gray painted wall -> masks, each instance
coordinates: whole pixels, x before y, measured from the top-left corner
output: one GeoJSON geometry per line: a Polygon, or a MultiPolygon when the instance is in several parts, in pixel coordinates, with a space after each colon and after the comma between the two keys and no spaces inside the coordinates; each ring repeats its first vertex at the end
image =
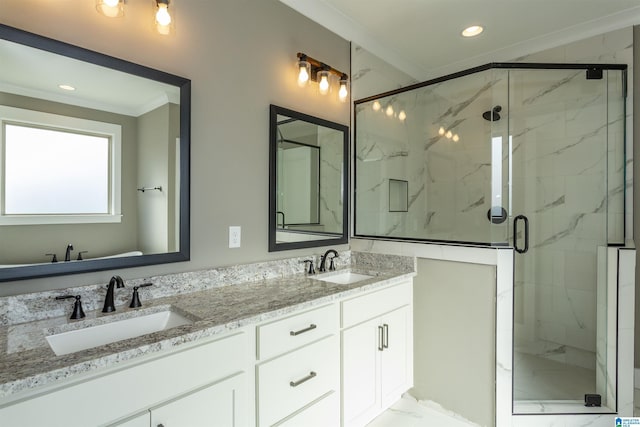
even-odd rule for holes
{"type": "Polygon", "coordinates": [[[412,395],[420,400],[432,400],[482,426],[495,426],[495,331],[496,285],[495,266],[424,259],[418,259],[417,275],[414,279],[414,385],[412,395]]]}
{"type": "MultiPolygon", "coordinates": [[[[160,253],[174,251],[175,237],[175,223],[174,219],[175,205],[175,149],[176,139],[179,135],[179,106],[172,104],[167,104],[144,114],[138,118],[138,162],[136,187],[144,187],[151,188],[161,186],[163,191],[146,191],[137,193],[138,208],[138,235],[139,249],[144,253],[160,253]]],[[[123,184],[123,186],[134,186],[132,182],[123,184]]]]}
{"type": "MultiPolygon", "coordinates": [[[[297,86],[295,64],[297,52],[304,52],[341,70],[349,71],[350,46],[348,42],[275,0],[242,0],[182,1],[175,4],[175,35],[162,37],[153,28],[151,3],[146,1],[127,1],[125,17],[109,20],[96,12],[94,2],[42,2],[38,0],[3,0],[0,4],[0,22],[6,24],[192,79],[191,214],[191,261],[187,262],[42,279],[0,283],[0,295],[6,295],[94,283],[104,283],[116,272],[126,279],[266,260],[322,253],[325,248],[268,253],[268,156],[269,104],[275,104],[344,124],[349,124],[350,111],[348,103],[342,104],[334,97],[324,97],[316,93],[314,85],[302,90],[297,86]],[[228,227],[232,225],[242,225],[242,248],[228,249],[228,227]]],[[[349,247],[345,245],[336,249],[343,250],[349,247]]]]}

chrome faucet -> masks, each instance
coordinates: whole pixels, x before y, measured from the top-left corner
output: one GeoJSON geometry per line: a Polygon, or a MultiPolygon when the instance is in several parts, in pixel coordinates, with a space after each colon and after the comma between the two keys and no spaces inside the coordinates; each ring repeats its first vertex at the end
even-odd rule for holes
{"type": "Polygon", "coordinates": [[[72,244],[68,244],[66,249],[64,262],[68,262],[71,261],[71,251],[74,249],[72,244]]]}
{"type": "Polygon", "coordinates": [[[325,272],[326,270],[325,264],[329,254],[333,254],[333,257],[331,257],[331,261],[330,263],[329,270],[335,270],[334,262],[333,259],[337,257],[338,257],[338,255],[337,251],[333,249],[330,249],[325,252],[325,254],[321,257],[321,261],[318,270],[320,272],[325,272]]]}
{"type": "Polygon", "coordinates": [[[102,312],[107,313],[112,312],[116,310],[114,302],[114,287],[120,288],[124,288],[124,282],[121,277],[116,275],[111,278],[108,285],[107,290],[104,306],[102,312]]]}

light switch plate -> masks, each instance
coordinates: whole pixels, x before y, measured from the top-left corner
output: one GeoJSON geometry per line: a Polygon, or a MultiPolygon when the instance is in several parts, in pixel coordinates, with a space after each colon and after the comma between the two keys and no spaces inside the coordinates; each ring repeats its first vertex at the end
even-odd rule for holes
{"type": "Polygon", "coordinates": [[[230,226],[229,229],[229,248],[240,248],[241,246],[241,227],[239,226],[230,226]]]}

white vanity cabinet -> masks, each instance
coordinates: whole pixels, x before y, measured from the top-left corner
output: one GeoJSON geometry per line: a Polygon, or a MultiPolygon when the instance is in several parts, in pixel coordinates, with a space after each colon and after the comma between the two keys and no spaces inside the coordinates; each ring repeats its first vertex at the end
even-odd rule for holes
{"type": "Polygon", "coordinates": [[[293,426],[338,426],[340,410],[339,402],[340,352],[338,335],[339,327],[338,305],[334,303],[317,309],[298,314],[256,327],[257,353],[256,377],[257,425],[263,427],[276,425],[293,426]]]}
{"type": "Polygon", "coordinates": [[[413,385],[412,296],[412,280],[400,284],[341,302],[342,318],[342,414],[344,426],[364,426],[392,404],[413,385]]]}
{"type": "Polygon", "coordinates": [[[122,422],[110,425],[109,427],[177,427],[185,426],[196,427],[214,427],[223,426],[228,427],[247,426],[246,408],[244,404],[246,400],[238,399],[238,397],[243,396],[246,385],[246,374],[242,373],[187,394],[162,405],[155,407],[144,413],[122,422]]]}
{"type": "Polygon", "coordinates": [[[183,349],[140,362],[124,363],[122,368],[110,370],[104,373],[65,383],[54,388],[0,407],[0,425],[15,427],[97,426],[116,425],[131,427],[155,426],[247,426],[248,381],[246,373],[250,361],[247,334],[237,333],[230,336],[183,349]]]}

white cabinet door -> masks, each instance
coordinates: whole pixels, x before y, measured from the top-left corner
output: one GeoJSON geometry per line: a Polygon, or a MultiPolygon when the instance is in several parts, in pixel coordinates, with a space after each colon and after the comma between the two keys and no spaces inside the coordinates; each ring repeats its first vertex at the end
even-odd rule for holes
{"type": "Polygon", "coordinates": [[[244,392],[246,388],[246,374],[241,374],[209,386],[177,399],[164,405],[151,409],[151,427],[233,427],[246,426],[247,398],[244,392]]]}
{"type": "Polygon", "coordinates": [[[333,392],[302,411],[280,423],[276,424],[277,427],[338,427],[340,424],[340,405],[337,392],[333,392]]]}
{"type": "Polygon", "coordinates": [[[408,282],[400,285],[343,302],[343,325],[352,324],[376,313],[376,317],[342,330],[342,405],[343,427],[359,427],[365,425],[400,398],[402,394],[410,388],[413,382],[412,307],[411,303],[412,283],[408,282]],[[375,306],[376,312],[371,312],[371,305],[375,306]],[[344,319],[350,319],[346,324],[344,319]]]}
{"type": "Polygon", "coordinates": [[[382,346],[380,324],[377,318],[342,331],[342,345],[343,417],[345,426],[359,426],[363,425],[376,415],[380,407],[379,382],[379,358],[378,354],[382,346]]]}
{"type": "Polygon", "coordinates": [[[385,315],[380,320],[383,327],[383,351],[380,352],[381,362],[380,370],[381,380],[381,403],[383,408],[388,407],[400,398],[402,393],[406,391],[411,385],[411,381],[408,377],[410,359],[408,356],[408,333],[411,329],[409,314],[409,307],[404,307],[385,315]]]}

